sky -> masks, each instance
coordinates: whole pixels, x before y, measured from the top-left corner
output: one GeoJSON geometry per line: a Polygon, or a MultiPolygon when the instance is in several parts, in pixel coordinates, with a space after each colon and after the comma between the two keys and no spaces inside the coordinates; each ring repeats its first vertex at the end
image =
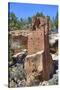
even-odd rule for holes
{"type": "Polygon", "coordinates": [[[18,3],[10,2],[8,5],[8,12],[12,12],[20,19],[21,18],[25,18],[26,20],[27,17],[35,15],[37,12],[43,12],[43,13],[46,17],[47,15],[51,17],[51,19],[56,16],[56,14],[58,10],[58,6],[56,5],[50,5],[36,4],[32,4],[22,3],[18,3]]]}

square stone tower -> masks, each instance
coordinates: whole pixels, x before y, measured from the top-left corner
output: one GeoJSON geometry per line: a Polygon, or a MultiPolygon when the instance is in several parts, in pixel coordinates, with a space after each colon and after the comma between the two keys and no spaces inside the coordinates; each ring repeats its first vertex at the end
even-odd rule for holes
{"type": "Polygon", "coordinates": [[[52,76],[53,72],[53,64],[51,56],[49,50],[49,39],[48,35],[49,29],[49,22],[47,18],[38,17],[33,19],[34,20],[32,24],[32,29],[28,36],[28,44],[27,42],[28,49],[28,56],[26,57],[25,68],[27,72],[27,78],[30,77],[34,72],[36,76],[37,73],[37,76],[41,77],[42,80],[47,80],[52,76]]]}

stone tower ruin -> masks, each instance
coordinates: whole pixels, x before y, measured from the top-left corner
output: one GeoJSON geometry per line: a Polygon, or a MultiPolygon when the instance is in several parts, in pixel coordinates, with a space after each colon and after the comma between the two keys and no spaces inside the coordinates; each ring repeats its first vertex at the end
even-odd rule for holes
{"type": "MultiPolygon", "coordinates": [[[[25,69],[27,73],[27,79],[29,79],[29,77],[33,76],[34,76],[33,74],[35,73],[35,78],[36,77],[39,76],[40,79],[43,80],[47,80],[52,76],[53,72],[53,67],[52,58],[49,51],[49,39],[48,35],[49,29],[49,22],[47,18],[38,17],[40,18],[37,17],[33,19],[32,25],[32,29],[28,36],[28,45],[27,43],[28,50],[28,54],[26,58],[25,65],[25,69]],[[38,24],[40,25],[37,25],[38,24]]],[[[30,79],[30,80],[31,82],[31,77],[30,79]]],[[[33,79],[34,77],[32,77],[33,79]]]]}
{"type": "Polygon", "coordinates": [[[26,72],[27,78],[27,82],[29,86],[31,82],[36,78],[38,78],[39,82],[41,81],[50,79],[51,76],[52,78],[53,72],[53,63],[52,58],[50,54],[49,45],[49,36],[48,38],[49,30],[49,22],[47,18],[46,17],[42,18],[44,17],[33,17],[32,20],[32,28],[29,30],[30,29],[26,30],[20,30],[12,31],[10,32],[11,38],[11,46],[13,46],[11,50],[15,52],[16,53],[20,52],[20,47],[27,50],[28,53],[26,57],[25,58],[24,64],[24,68],[26,72]],[[15,45],[17,46],[19,47],[15,47],[15,45]]]}

